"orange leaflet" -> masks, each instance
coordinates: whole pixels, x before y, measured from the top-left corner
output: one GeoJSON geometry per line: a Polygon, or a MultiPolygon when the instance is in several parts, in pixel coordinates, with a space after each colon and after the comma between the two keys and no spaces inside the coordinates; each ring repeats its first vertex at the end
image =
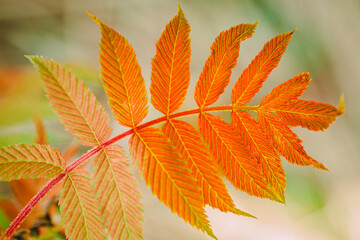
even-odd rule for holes
{"type": "Polygon", "coordinates": [[[224,174],[235,187],[252,195],[264,198],[269,198],[275,200],[282,201],[277,195],[277,193],[272,191],[268,186],[268,184],[260,167],[250,150],[243,142],[236,132],[232,129],[231,125],[225,122],[219,118],[206,113],[199,115],[199,127],[204,139],[210,146],[212,153],[216,156],[218,163],[224,174]]]}
{"type": "Polygon", "coordinates": [[[152,97],[151,100],[152,105],[163,114],[168,115],[178,109],[184,101],[190,81],[190,57],[191,53],[189,33],[190,33],[190,27],[186,19],[182,10],[179,5],[178,13],[167,25],[156,45],[156,54],[152,61],[151,84],[150,92],[152,97]]]}
{"type": "Polygon", "coordinates": [[[107,230],[112,239],[132,239],[136,240],[143,239],[142,234],[142,225],[143,217],[142,210],[143,206],[140,200],[140,192],[137,186],[137,182],[129,165],[130,163],[128,159],[124,156],[124,151],[119,145],[112,145],[104,148],[94,157],[94,171],[93,184],[96,196],[99,202],[99,208],[107,230]]]}
{"type": "Polygon", "coordinates": [[[65,231],[67,239],[72,240],[82,239],[93,240],[106,239],[100,213],[97,207],[94,192],[91,186],[90,173],[81,169],[76,169],[74,173],[68,173],[64,181],[62,190],[60,194],[59,202],[62,221],[66,223],[65,231]]]}
{"type": "Polygon", "coordinates": [[[130,150],[134,162],[138,167],[145,180],[146,184],[150,186],[152,191],[158,198],[162,202],[174,212],[175,212],[188,223],[206,232],[210,236],[216,238],[212,231],[204,209],[204,203],[201,191],[196,182],[196,179],[191,175],[191,171],[188,167],[187,161],[177,152],[175,147],[165,135],[157,128],[148,127],[134,133],[129,141],[130,150]]]}
{"type": "Polygon", "coordinates": [[[114,30],[103,23],[95,17],[89,14],[100,27],[102,36],[100,44],[100,49],[101,78],[104,83],[110,106],[114,114],[114,116],[120,124],[129,127],[135,127],[144,119],[148,112],[147,103],[147,94],[144,80],[141,73],[141,69],[138,63],[135,52],[132,47],[125,38],[114,30]]]}
{"type": "Polygon", "coordinates": [[[67,131],[71,132],[81,143],[87,146],[96,146],[100,145],[107,140],[111,133],[111,129],[109,127],[109,120],[106,112],[102,105],[98,102],[93,94],[90,90],[83,82],[68,71],[67,71],[59,64],[51,60],[42,57],[34,56],[30,56],[28,57],[38,69],[41,74],[47,96],[54,109],[67,131]]]}
{"type": "Polygon", "coordinates": [[[178,151],[183,155],[183,158],[187,160],[189,168],[192,169],[192,174],[197,180],[198,185],[202,191],[205,203],[224,212],[231,212],[247,216],[251,216],[251,215],[237,209],[227,190],[220,173],[218,170],[218,166],[215,160],[202,140],[200,134],[189,124],[185,122],[174,120],[168,120],[162,128],[164,134],[168,136],[172,143],[176,146],[178,151]]]}
{"type": "Polygon", "coordinates": [[[329,127],[330,124],[335,121],[336,118],[344,113],[345,109],[343,106],[343,101],[340,101],[339,108],[337,108],[329,104],[321,103],[312,101],[300,100],[296,100],[291,102],[291,104],[280,106],[275,109],[277,115],[283,119],[284,119],[287,124],[291,126],[300,126],[312,130],[316,131],[323,130],[329,127]]]}
{"type": "Polygon", "coordinates": [[[285,51],[288,44],[294,32],[294,31],[279,35],[275,37],[266,43],[263,48],[257,56],[252,61],[249,65],[242,73],[232,90],[232,101],[233,105],[242,105],[248,103],[259,90],[262,86],[262,84],[267,78],[273,69],[277,67],[280,60],[282,56],[285,51]]]}
{"type": "Polygon", "coordinates": [[[260,105],[261,109],[267,109],[276,108],[276,106],[280,106],[290,104],[289,102],[298,98],[304,93],[308,86],[311,80],[309,78],[309,73],[302,73],[290,79],[276,87],[266,96],[263,99],[260,105]]]}
{"type": "Polygon", "coordinates": [[[276,189],[276,191],[278,198],[277,200],[281,202],[285,202],[285,198],[284,191],[286,184],[286,178],[284,170],[281,163],[280,156],[274,151],[273,147],[270,142],[269,138],[262,130],[259,124],[246,112],[242,112],[232,112],[232,126],[236,131],[242,138],[243,142],[250,147],[250,149],[253,153],[253,155],[258,161],[264,174],[266,180],[271,186],[271,188],[276,189]]]}
{"type": "Polygon", "coordinates": [[[253,24],[241,24],[220,33],[215,40],[211,48],[211,53],[206,62],[195,88],[195,98],[197,105],[201,108],[208,106],[216,102],[219,97],[224,91],[229,82],[232,70],[236,65],[239,54],[240,42],[251,37],[254,32],[257,25],[257,22],[253,24]]]}
{"type": "Polygon", "coordinates": [[[301,144],[302,142],[295,133],[293,133],[283,120],[275,115],[271,113],[263,112],[259,112],[258,116],[258,120],[262,128],[271,138],[271,142],[273,145],[289,162],[304,166],[312,165],[314,168],[318,168],[324,170],[328,170],[323,164],[318,162],[309,156],[307,154],[301,144]]]}

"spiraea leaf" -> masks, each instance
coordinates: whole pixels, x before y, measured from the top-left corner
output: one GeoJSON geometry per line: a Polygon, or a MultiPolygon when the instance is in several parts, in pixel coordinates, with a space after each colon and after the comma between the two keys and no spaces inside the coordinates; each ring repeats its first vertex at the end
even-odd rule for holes
{"type": "Polygon", "coordinates": [[[87,146],[95,146],[100,145],[107,140],[111,133],[111,129],[109,127],[109,119],[103,107],[96,99],[88,87],[80,80],[60,65],[51,60],[42,57],[34,56],[29,56],[30,59],[38,69],[42,76],[47,96],[55,111],[67,130],[73,134],[81,143],[87,146]]]}
{"type": "Polygon", "coordinates": [[[68,173],[65,178],[59,200],[60,210],[63,224],[65,224],[65,230],[66,238],[70,240],[84,239],[89,240],[93,240],[106,239],[102,224],[100,212],[97,207],[97,203],[95,199],[95,195],[92,188],[89,173],[84,170],[78,170],[77,168],[76,172],[68,173]]]}
{"type": "Polygon", "coordinates": [[[134,163],[139,169],[144,178],[147,185],[149,185],[152,191],[158,198],[163,203],[187,222],[192,225],[205,232],[210,236],[216,238],[211,229],[204,208],[203,196],[195,178],[191,175],[191,171],[188,167],[187,161],[182,158],[170,141],[159,129],[149,127],[135,132],[132,136],[129,142],[130,150],[134,163]]]}
{"type": "Polygon", "coordinates": [[[239,135],[232,129],[231,125],[225,122],[219,118],[207,113],[199,115],[199,127],[204,139],[210,146],[211,151],[216,157],[219,165],[224,174],[236,188],[258,197],[267,198],[282,202],[282,199],[278,197],[278,194],[270,188],[258,163],[248,147],[243,142],[239,135]]]}
{"type": "Polygon", "coordinates": [[[117,121],[122,125],[129,127],[135,127],[144,119],[148,112],[147,101],[147,94],[144,80],[141,73],[141,69],[138,63],[135,52],[132,47],[125,38],[113,29],[102,22],[97,18],[89,14],[100,27],[102,37],[100,44],[100,54],[101,76],[108,98],[110,106],[117,121]]]}
{"type": "Polygon", "coordinates": [[[247,112],[241,111],[233,111],[231,117],[232,115],[232,125],[233,127],[242,139],[245,144],[250,147],[250,149],[254,156],[258,161],[260,165],[265,177],[267,181],[270,185],[272,189],[275,189],[275,191],[282,202],[285,202],[285,197],[284,192],[286,184],[286,178],[284,170],[281,163],[280,157],[271,144],[269,138],[263,131],[260,126],[247,112]]]}
{"type": "Polygon", "coordinates": [[[136,180],[132,173],[132,169],[130,168],[128,159],[124,155],[124,151],[120,146],[116,145],[104,147],[95,157],[94,160],[94,174],[93,181],[94,189],[98,199],[100,208],[100,212],[104,220],[104,225],[112,239],[143,239],[142,232],[142,225],[143,217],[142,210],[143,206],[140,200],[140,193],[138,189],[136,180]]]}
{"type": "Polygon", "coordinates": [[[160,38],[156,44],[156,54],[152,61],[151,84],[150,93],[151,91],[151,102],[153,106],[163,114],[168,115],[178,109],[184,101],[190,81],[190,57],[191,53],[189,33],[190,31],[190,27],[186,19],[182,10],[179,5],[178,14],[168,23],[160,38]]]}
{"type": "Polygon", "coordinates": [[[217,163],[202,140],[199,132],[195,130],[193,126],[185,122],[176,120],[170,120],[165,123],[162,129],[165,135],[168,136],[172,143],[176,146],[178,151],[182,154],[184,159],[188,160],[188,165],[191,170],[192,174],[197,180],[198,185],[202,191],[205,203],[224,212],[231,212],[242,215],[252,217],[252,215],[237,209],[233,201],[228,192],[220,174],[217,163]]]}
{"type": "Polygon", "coordinates": [[[1,181],[9,181],[18,179],[31,178],[47,178],[56,176],[62,172],[65,168],[66,164],[62,155],[60,151],[51,147],[50,145],[45,145],[35,144],[31,145],[27,144],[19,144],[21,145],[16,145],[5,147],[0,148],[0,175],[1,181]]]}
{"type": "Polygon", "coordinates": [[[226,31],[221,32],[217,37],[211,47],[211,54],[206,61],[205,65],[196,85],[195,92],[195,99],[198,106],[202,108],[210,105],[216,102],[219,97],[224,91],[230,80],[230,77],[232,70],[236,65],[239,54],[240,42],[251,37],[255,30],[257,23],[251,24],[242,24],[232,27],[226,31]]]}
{"type": "Polygon", "coordinates": [[[304,166],[312,165],[315,169],[316,168],[327,170],[327,169],[323,164],[318,162],[309,156],[308,155],[301,144],[302,142],[295,133],[290,130],[290,129],[282,119],[271,113],[267,112],[258,112],[258,121],[263,129],[271,138],[272,145],[290,162],[296,164],[304,166]]]}
{"type": "Polygon", "coordinates": [[[242,105],[248,103],[259,90],[262,86],[263,83],[274,68],[276,68],[282,56],[285,51],[288,44],[291,39],[294,31],[279,35],[275,37],[266,43],[263,48],[257,56],[252,61],[249,65],[242,73],[232,90],[232,103],[235,105],[242,105]]]}

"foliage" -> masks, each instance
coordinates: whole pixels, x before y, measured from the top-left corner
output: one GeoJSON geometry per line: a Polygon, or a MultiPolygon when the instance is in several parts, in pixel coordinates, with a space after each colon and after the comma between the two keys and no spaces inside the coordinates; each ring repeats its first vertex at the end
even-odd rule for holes
{"type": "Polygon", "coordinates": [[[343,98],[338,108],[328,104],[297,99],[304,93],[310,82],[309,73],[302,73],[284,82],[267,95],[258,106],[245,106],[260,89],[270,73],[277,66],[295,31],[278,35],[267,42],[259,53],[240,76],[232,90],[232,104],[227,106],[209,106],[215,103],[229,82],[232,70],[236,65],[241,42],[252,37],[258,23],[240,24],[220,33],[211,47],[211,53],[206,62],[195,88],[195,98],[198,108],[176,113],[184,101],[190,81],[190,27],[180,6],[178,12],[167,25],[156,44],[156,53],[152,61],[151,84],[151,104],[165,116],[142,123],[148,112],[146,87],[134,50],[125,38],[94,16],[90,15],[99,26],[101,31],[100,54],[101,76],[111,109],[118,123],[131,129],[110,139],[111,130],[107,113],[86,85],[59,64],[49,59],[37,56],[28,57],[39,70],[43,80],[46,93],[49,100],[67,131],[71,132],[82,144],[94,148],[67,166],[61,153],[49,145],[17,145],[1,148],[0,153],[1,180],[6,181],[28,177],[54,177],[29,203],[14,221],[5,234],[10,236],[32,207],[56,184],[61,182],[60,209],[67,239],[105,239],[108,235],[113,239],[142,239],[143,206],[140,200],[140,194],[128,160],[122,148],[113,143],[129,135],[129,148],[133,162],[152,191],[169,209],[187,222],[216,239],[204,210],[205,204],[225,212],[251,217],[249,213],[237,209],[226,188],[222,178],[223,175],[237,188],[251,195],[284,203],[286,179],[280,156],[295,164],[327,170],[325,166],[312,158],[305,152],[300,140],[290,127],[299,126],[316,131],[325,129],[340,115],[345,111],[343,98]],[[176,118],[198,114],[198,130],[193,126],[176,118]],[[231,111],[231,124],[209,113],[215,111],[231,111]],[[91,157],[93,162],[92,174],[81,165],[91,157]],[[164,123],[161,129],[152,126],[164,123]],[[249,112],[257,113],[256,119],[249,112]]]}

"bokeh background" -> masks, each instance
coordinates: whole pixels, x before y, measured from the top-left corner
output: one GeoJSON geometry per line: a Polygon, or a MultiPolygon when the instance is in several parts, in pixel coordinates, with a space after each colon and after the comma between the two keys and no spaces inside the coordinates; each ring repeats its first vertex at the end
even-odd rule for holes
{"type": "MultiPolygon", "coordinates": [[[[234,70],[231,85],[235,83],[241,72],[261,49],[264,43],[277,34],[298,28],[278,68],[273,71],[263,88],[256,96],[252,103],[256,104],[276,85],[302,72],[310,72],[312,81],[303,98],[337,105],[341,94],[345,95],[347,112],[324,132],[312,132],[298,128],[294,129],[303,141],[308,154],[329,168],[332,172],[322,172],[309,167],[300,167],[284,162],[288,182],[286,191],[287,201],[286,206],[267,200],[251,197],[229,186],[230,192],[238,208],[257,216],[256,220],[217,211],[206,207],[214,232],[219,238],[225,240],[292,239],[328,240],[343,239],[360,239],[360,106],[360,0],[302,0],[298,1],[278,0],[184,0],[180,3],[191,26],[191,44],[192,48],[191,69],[192,84],[182,110],[195,107],[193,96],[195,83],[210,52],[209,48],[219,32],[240,23],[260,21],[254,36],[242,43],[238,65],[234,70]]],[[[31,143],[35,137],[34,117],[42,118],[51,144],[61,149],[74,139],[64,130],[52,111],[44,95],[39,77],[24,55],[44,55],[64,64],[85,81],[103,103],[107,104],[99,78],[98,47],[100,36],[97,25],[87,16],[86,10],[95,15],[126,37],[135,49],[147,86],[150,86],[150,62],[155,53],[154,45],[167,23],[177,12],[176,0],[106,0],[102,1],[88,0],[0,0],[0,146],[24,142],[31,143]]],[[[145,208],[144,236],[148,240],[211,239],[188,225],[157,201],[139,177],[145,208]]],[[[8,186],[2,182],[0,189],[0,198],[12,198],[8,186]]],[[[216,104],[230,104],[230,86],[216,104]]],[[[147,120],[160,116],[151,105],[147,120]]],[[[125,131],[113,121],[114,135],[125,131]]],[[[119,143],[127,148],[127,138],[119,143]]],[[[188,121],[196,122],[196,118],[187,118],[188,121]]]]}

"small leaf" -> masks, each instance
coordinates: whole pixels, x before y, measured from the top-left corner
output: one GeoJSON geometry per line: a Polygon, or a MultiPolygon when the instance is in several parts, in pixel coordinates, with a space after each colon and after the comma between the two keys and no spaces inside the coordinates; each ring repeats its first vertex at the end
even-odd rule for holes
{"type": "Polygon", "coordinates": [[[344,113],[344,108],[337,109],[337,108],[329,104],[321,103],[310,100],[309,101],[303,100],[294,100],[290,104],[277,107],[277,108],[272,110],[280,117],[285,120],[287,124],[294,127],[299,126],[312,130],[316,131],[323,130],[327,129],[331,123],[335,121],[336,118],[344,113]]]}
{"type": "Polygon", "coordinates": [[[89,14],[95,22],[99,24],[102,36],[100,44],[100,52],[101,78],[104,84],[111,108],[117,121],[123,126],[132,127],[132,128],[136,126],[144,119],[148,112],[147,101],[147,94],[144,80],[141,73],[141,69],[138,63],[135,52],[132,47],[124,37],[95,17],[89,14]]]}
{"type": "Polygon", "coordinates": [[[62,221],[65,227],[66,238],[70,240],[84,239],[91,240],[106,239],[104,234],[103,225],[101,220],[99,211],[97,207],[94,194],[89,177],[89,173],[84,170],[77,169],[75,173],[67,173],[60,196],[59,202],[62,221]]]}
{"type": "Polygon", "coordinates": [[[59,174],[64,170],[65,166],[65,162],[61,153],[59,150],[53,148],[49,145],[44,145],[36,144],[32,145],[26,144],[22,144],[20,145],[16,145],[5,147],[0,148],[0,175],[1,181],[9,181],[18,179],[31,178],[47,178],[55,176],[59,174]]]}
{"type": "Polygon", "coordinates": [[[81,143],[87,146],[97,146],[106,141],[111,134],[111,130],[109,127],[109,120],[106,112],[102,105],[97,100],[88,87],[80,80],[66,70],[60,65],[51,60],[36,56],[29,56],[29,58],[39,70],[42,76],[47,96],[55,111],[64,125],[67,131],[71,132],[81,143]]]}
{"type": "Polygon", "coordinates": [[[318,162],[309,156],[307,154],[301,144],[302,142],[295,133],[294,134],[282,119],[271,113],[259,111],[258,116],[258,120],[260,124],[266,133],[271,137],[271,141],[273,145],[289,162],[300,165],[305,166],[311,165],[315,168],[318,168],[324,170],[328,170],[323,164],[318,162]]]}
{"type": "Polygon", "coordinates": [[[268,136],[263,132],[260,126],[247,112],[241,111],[233,111],[231,117],[232,115],[232,126],[241,137],[242,139],[250,149],[260,164],[261,168],[268,183],[270,183],[271,187],[275,189],[278,194],[280,199],[285,203],[285,197],[284,192],[286,184],[286,178],[284,170],[282,166],[279,154],[275,151],[269,140],[268,136]]]}
{"type": "Polygon", "coordinates": [[[171,143],[169,139],[165,137],[159,129],[149,127],[134,133],[129,142],[130,149],[134,163],[139,169],[145,180],[146,184],[150,186],[153,194],[157,196],[160,201],[170,208],[172,212],[175,212],[182,218],[191,225],[196,227],[216,239],[212,231],[204,209],[204,203],[201,192],[187,165],[187,161],[182,158],[177,152],[175,148],[171,143]]]}
{"type": "Polygon", "coordinates": [[[276,106],[280,106],[285,105],[292,101],[297,99],[304,93],[310,82],[309,73],[303,73],[296,76],[279,85],[272,90],[271,93],[264,97],[260,105],[261,108],[271,109],[272,108],[276,108],[276,106]]]}
{"type": "Polygon", "coordinates": [[[166,136],[168,136],[171,141],[177,148],[179,152],[183,155],[184,159],[187,159],[189,168],[192,169],[192,174],[197,180],[197,184],[202,190],[205,203],[224,212],[231,212],[247,216],[251,216],[251,215],[237,209],[225,186],[220,173],[218,170],[218,166],[215,160],[203,142],[199,133],[189,124],[185,122],[174,120],[168,120],[163,127],[163,131],[166,136]]]}
{"type": "Polygon", "coordinates": [[[106,229],[107,229],[112,239],[143,239],[142,234],[142,225],[143,217],[142,210],[143,206],[140,200],[140,193],[138,189],[136,180],[132,173],[132,169],[130,168],[128,159],[124,155],[124,151],[119,145],[113,145],[102,149],[94,158],[94,174],[93,185],[100,204],[100,211],[104,220],[106,229]]]}
{"type": "Polygon", "coordinates": [[[189,33],[190,31],[190,27],[186,19],[182,10],[179,5],[178,13],[167,25],[156,45],[156,54],[152,61],[151,84],[150,92],[152,97],[151,101],[154,107],[162,113],[168,115],[178,109],[184,101],[190,82],[190,57],[191,53],[189,33]]]}
{"type": "Polygon", "coordinates": [[[282,56],[285,51],[288,44],[294,32],[294,31],[279,35],[275,37],[266,43],[263,48],[257,56],[252,61],[249,65],[242,73],[232,90],[232,103],[235,105],[242,105],[248,103],[259,90],[262,86],[263,83],[274,68],[276,68],[282,56]]]}
{"type": "Polygon", "coordinates": [[[246,192],[250,195],[264,198],[268,198],[282,202],[274,191],[268,188],[268,184],[259,165],[247,146],[243,143],[242,139],[238,136],[232,128],[231,125],[225,122],[218,117],[213,116],[207,113],[204,113],[199,115],[199,127],[204,139],[210,146],[211,151],[216,157],[219,165],[224,174],[236,188],[246,192]]]}
{"type": "Polygon", "coordinates": [[[242,24],[232,27],[226,31],[221,32],[217,37],[211,47],[211,53],[206,62],[195,88],[195,98],[197,105],[201,108],[208,106],[216,102],[219,97],[224,91],[230,80],[230,77],[232,70],[236,65],[239,54],[240,42],[251,37],[254,32],[257,25],[257,22],[253,24],[242,24]]]}

